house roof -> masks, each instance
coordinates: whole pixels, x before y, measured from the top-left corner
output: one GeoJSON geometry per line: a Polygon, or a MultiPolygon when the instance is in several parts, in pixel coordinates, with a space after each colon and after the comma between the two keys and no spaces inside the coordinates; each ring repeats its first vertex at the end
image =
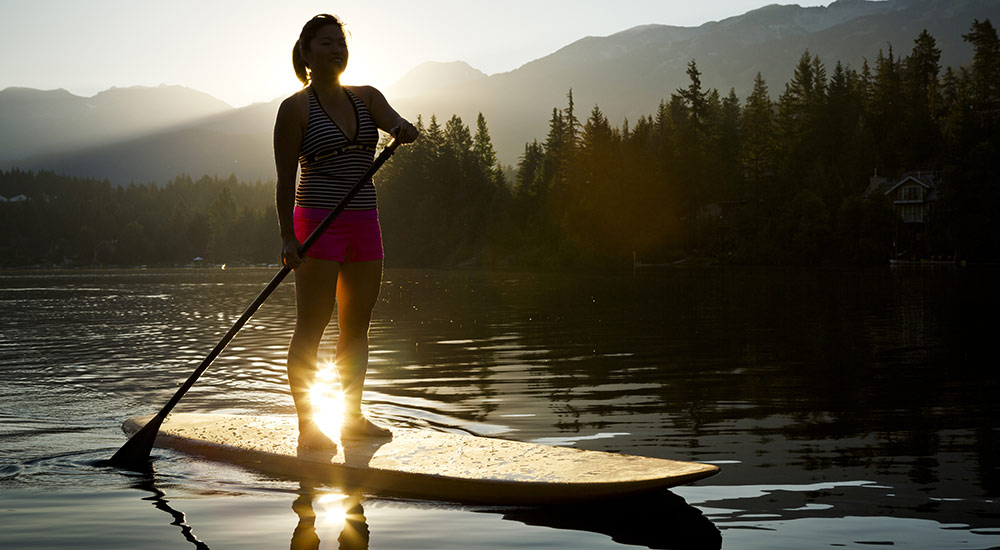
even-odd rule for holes
{"type": "Polygon", "coordinates": [[[911,181],[915,182],[928,190],[932,190],[936,188],[936,174],[932,172],[915,172],[904,175],[900,181],[885,190],[883,194],[887,195],[891,193],[901,186],[911,181]]]}

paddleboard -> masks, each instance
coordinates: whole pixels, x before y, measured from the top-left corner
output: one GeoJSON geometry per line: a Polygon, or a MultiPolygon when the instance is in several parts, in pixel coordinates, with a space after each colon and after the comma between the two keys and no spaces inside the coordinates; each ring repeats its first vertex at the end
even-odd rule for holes
{"type": "MultiPolygon", "coordinates": [[[[159,430],[155,445],[216,460],[238,464],[258,471],[344,487],[356,487],[371,493],[467,503],[509,504],[532,504],[613,497],[672,487],[715,475],[720,469],[712,465],[560,447],[408,428],[392,428],[392,439],[340,440],[336,451],[299,450],[295,417],[176,413],[169,416],[159,430]]],[[[133,417],[123,423],[124,432],[133,434],[153,416],[133,417]]]]}

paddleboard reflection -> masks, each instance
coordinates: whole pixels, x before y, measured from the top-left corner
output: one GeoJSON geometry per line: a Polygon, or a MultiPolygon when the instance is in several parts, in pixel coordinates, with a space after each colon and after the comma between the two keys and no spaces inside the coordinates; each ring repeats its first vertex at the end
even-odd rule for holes
{"type": "Polygon", "coordinates": [[[696,508],[687,504],[682,497],[664,490],[649,494],[568,504],[492,511],[503,514],[503,519],[533,525],[605,534],[618,543],[660,549],[687,550],[716,550],[722,548],[722,536],[717,527],[696,508]]]}
{"type": "MultiPolygon", "coordinates": [[[[721,532],[696,508],[687,504],[681,497],[665,490],[649,494],[565,504],[527,507],[486,507],[454,505],[472,512],[499,515],[502,519],[535,526],[595,533],[607,536],[617,543],[659,549],[688,550],[715,550],[723,548],[721,532]]],[[[322,543],[317,528],[317,518],[325,524],[342,523],[336,546],[341,550],[368,550],[371,532],[363,505],[364,494],[356,489],[348,489],[302,480],[290,507],[299,519],[291,535],[290,550],[317,550],[322,543]]],[[[177,527],[185,540],[200,550],[208,550],[209,546],[197,537],[185,514],[171,505],[165,493],[157,487],[153,473],[149,472],[133,478],[132,487],[152,494],[141,498],[171,517],[170,525],[177,527]]]]}
{"type": "MultiPolygon", "coordinates": [[[[721,532],[697,509],[687,504],[684,499],[668,491],[663,491],[652,494],[607,500],[597,500],[565,505],[549,505],[527,508],[472,508],[477,512],[501,515],[502,519],[537,526],[597,533],[608,536],[617,543],[660,549],[687,550],[717,550],[722,548],[721,532]]],[[[317,490],[317,486],[304,482],[292,506],[299,518],[290,546],[291,550],[316,550],[321,543],[315,527],[317,515],[314,503],[322,508],[322,514],[342,515],[343,527],[338,540],[340,550],[365,550],[369,549],[370,531],[362,504],[363,497],[359,492],[333,493],[317,490]]]]}

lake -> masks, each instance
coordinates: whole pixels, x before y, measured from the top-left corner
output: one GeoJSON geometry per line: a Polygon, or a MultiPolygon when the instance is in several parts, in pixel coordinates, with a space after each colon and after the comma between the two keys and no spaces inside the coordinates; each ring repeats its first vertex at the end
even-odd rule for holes
{"type": "MultiPolygon", "coordinates": [[[[126,440],[119,426],[129,416],[155,413],[277,271],[263,268],[217,269],[2,271],[0,281],[0,548],[428,548],[719,548],[736,549],[869,548],[886,544],[909,549],[1000,548],[1000,377],[996,374],[998,269],[819,269],[707,267],[619,274],[388,270],[371,331],[371,362],[364,400],[370,416],[382,423],[590,449],[718,464],[720,475],[675,490],[619,500],[544,507],[473,506],[390,498],[274,477],[155,448],[153,473],[138,474],[100,465],[126,440]]],[[[294,415],[284,371],[284,355],[295,315],[291,282],[281,286],[176,408],[177,412],[294,415]]],[[[335,330],[320,349],[324,360],[332,361],[335,330]]]]}

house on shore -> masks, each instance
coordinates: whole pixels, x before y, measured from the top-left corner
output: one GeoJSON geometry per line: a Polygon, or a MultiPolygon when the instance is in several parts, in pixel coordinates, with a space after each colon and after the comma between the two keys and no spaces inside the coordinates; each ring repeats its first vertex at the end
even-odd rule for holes
{"type": "Polygon", "coordinates": [[[917,171],[904,174],[899,180],[895,181],[876,175],[872,176],[868,187],[864,193],[865,197],[873,198],[885,195],[892,204],[895,216],[894,260],[915,260],[930,259],[933,255],[929,241],[929,232],[933,226],[935,205],[939,198],[939,177],[936,172],[926,171],[917,171]]]}

